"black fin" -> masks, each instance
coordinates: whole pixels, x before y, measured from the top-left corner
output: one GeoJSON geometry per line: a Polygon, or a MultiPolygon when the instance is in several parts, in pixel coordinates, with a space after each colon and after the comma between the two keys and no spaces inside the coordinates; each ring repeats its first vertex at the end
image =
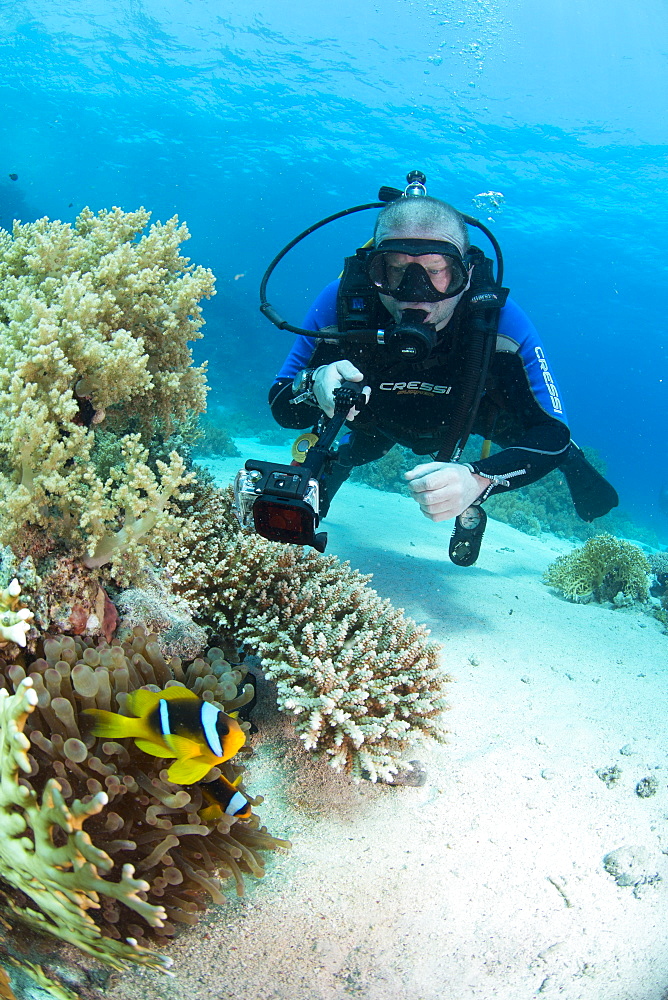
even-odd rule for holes
{"type": "Polygon", "coordinates": [[[564,474],[577,513],[582,520],[589,522],[604,515],[619,504],[619,498],[616,490],[591,464],[577,445],[571,443],[566,458],[560,467],[564,474]]]}

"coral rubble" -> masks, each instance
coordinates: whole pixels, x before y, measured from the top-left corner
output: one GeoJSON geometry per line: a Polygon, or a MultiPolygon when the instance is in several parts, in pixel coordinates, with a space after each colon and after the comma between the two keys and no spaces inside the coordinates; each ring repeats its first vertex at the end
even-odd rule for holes
{"type": "Polygon", "coordinates": [[[349,771],[355,777],[390,778],[404,766],[401,755],[415,732],[442,738],[440,716],[446,705],[442,694],[447,679],[438,663],[438,647],[428,641],[428,631],[382,601],[363,576],[335,559],[240,532],[231,509],[232,491],[209,489],[189,511],[194,540],[187,541],[180,562],[170,566],[176,587],[187,600],[194,617],[220,632],[231,632],[251,652],[259,654],[267,676],[276,682],[279,707],[294,717],[296,729],[307,748],[325,752],[334,768],[349,771]]]}
{"type": "MultiPolygon", "coordinates": [[[[132,743],[97,740],[90,734],[81,709],[95,707],[122,712],[128,692],[148,683],[154,691],[176,682],[231,712],[250,698],[253,689],[241,687],[245,669],[228,664],[219,648],[185,666],[178,658],[164,659],[153,635],[137,626],[124,643],[68,637],[45,637],[40,655],[25,665],[0,663],[0,791],[0,875],[6,884],[29,899],[21,908],[8,891],[3,894],[6,908],[36,930],[50,932],[118,969],[127,960],[162,968],[163,958],[145,947],[150,935],[173,935],[176,924],[195,924],[209,901],[223,902],[218,879],[234,878],[239,893],[243,892],[243,872],[260,878],[264,869],[259,850],[288,845],[270,836],[253,813],[247,823],[226,815],[212,823],[198,815],[205,804],[200,786],[179,787],[168,782],[160,759],[141,753],[132,743]]],[[[211,772],[234,780],[243,775],[244,767],[236,759],[211,772]]]]}
{"type": "Polygon", "coordinates": [[[648,595],[648,575],[650,568],[647,558],[638,546],[608,534],[602,534],[590,539],[581,547],[568,554],[561,556],[547,568],[543,578],[545,583],[558,589],[569,599],[577,603],[600,602],[610,602],[621,605],[647,601],[648,595]]]}

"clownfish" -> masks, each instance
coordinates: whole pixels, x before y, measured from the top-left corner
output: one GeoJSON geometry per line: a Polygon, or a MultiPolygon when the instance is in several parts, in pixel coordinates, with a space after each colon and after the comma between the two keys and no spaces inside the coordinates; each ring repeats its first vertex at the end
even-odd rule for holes
{"type": "Polygon", "coordinates": [[[82,713],[94,718],[92,735],[115,739],[132,738],[139,749],[152,756],[177,759],[167,772],[168,780],[178,784],[190,784],[198,782],[215,766],[233,757],[245,743],[245,734],[236,720],[186,688],[171,686],[160,692],[139,689],[128,694],[127,707],[134,717],[125,716],[99,709],[87,709],[82,713]]]}
{"type": "Polygon", "coordinates": [[[251,815],[251,805],[237,787],[241,780],[241,774],[232,783],[222,775],[216,780],[199,786],[205,800],[209,805],[199,811],[199,816],[204,820],[215,820],[224,815],[235,816],[241,819],[248,819],[251,815]]]}

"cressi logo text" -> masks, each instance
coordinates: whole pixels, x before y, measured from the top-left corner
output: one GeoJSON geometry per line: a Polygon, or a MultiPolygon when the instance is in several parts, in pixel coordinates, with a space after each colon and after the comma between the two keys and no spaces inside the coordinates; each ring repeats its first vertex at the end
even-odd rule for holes
{"type": "Polygon", "coordinates": [[[437,385],[430,383],[419,381],[410,381],[408,382],[384,382],[380,384],[380,390],[401,393],[412,392],[424,394],[448,394],[452,391],[452,386],[437,385]]]}
{"type": "Polygon", "coordinates": [[[542,348],[537,346],[535,349],[535,353],[542,372],[545,383],[551,398],[552,405],[555,413],[561,414],[563,411],[562,405],[559,397],[557,388],[550,373],[542,348]]]}

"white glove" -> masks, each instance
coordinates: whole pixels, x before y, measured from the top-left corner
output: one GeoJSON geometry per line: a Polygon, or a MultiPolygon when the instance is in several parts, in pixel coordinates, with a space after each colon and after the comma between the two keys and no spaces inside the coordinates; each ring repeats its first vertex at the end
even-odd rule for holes
{"type": "MultiPolygon", "coordinates": [[[[343,360],[324,365],[317,369],[313,377],[312,390],[320,407],[327,416],[331,418],[334,414],[335,410],[334,390],[341,386],[344,381],[352,381],[356,382],[363,381],[364,375],[348,360],[343,360]]],[[[346,419],[350,422],[360,411],[353,406],[348,413],[346,419]]],[[[369,386],[364,386],[363,393],[368,402],[371,391],[369,386]]]]}

